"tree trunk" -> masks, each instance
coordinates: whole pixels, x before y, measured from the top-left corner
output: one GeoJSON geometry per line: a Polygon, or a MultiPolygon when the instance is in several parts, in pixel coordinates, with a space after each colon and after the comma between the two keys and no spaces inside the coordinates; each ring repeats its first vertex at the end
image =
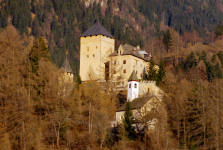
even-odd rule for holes
{"type": "Polygon", "coordinates": [[[205,108],[203,95],[203,91],[202,92],[203,107],[203,111],[202,109],[203,113],[203,128],[204,136],[203,134],[204,142],[204,150],[206,150],[206,133],[205,126],[206,128],[205,119],[205,108]]]}
{"type": "Polygon", "coordinates": [[[186,148],[186,125],[185,116],[183,121],[184,123],[183,122],[184,129],[184,148],[186,148]]]}
{"type": "Polygon", "coordinates": [[[218,115],[218,97],[217,100],[217,110],[216,117],[217,115],[216,126],[216,150],[219,150],[219,142],[218,131],[218,127],[219,123],[217,122],[219,122],[218,115]]]}

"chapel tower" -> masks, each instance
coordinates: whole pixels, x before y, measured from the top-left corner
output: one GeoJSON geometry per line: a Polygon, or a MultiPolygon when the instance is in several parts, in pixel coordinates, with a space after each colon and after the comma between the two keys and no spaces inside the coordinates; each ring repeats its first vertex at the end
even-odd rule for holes
{"type": "Polygon", "coordinates": [[[67,56],[61,68],[63,71],[63,82],[68,83],[72,83],[73,81],[73,71],[67,58],[67,56]]]}
{"type": "Polygon", "coordinates": [[[139,86],[139,81],[136,74],[134,70],[133,71],[129,79],[128,80],[128,90],[127,97],[127,101],[130,102],[136,98],[138,98],[139,86]]]}
{"type": "Polygon", "coordinates": [[[115,40],[113,36],[98,22],[94,24],[94,25],[81,35],[80,40],[80,69],[79,74],[82,80],[83,81],[92,80],[96,80],[100,79],[101,80],[105,80],[106,76],[105,69],[106,66],[109,66],[107,62],[107,58],[110,54],[114,52],[115,42],[115,40]]]}

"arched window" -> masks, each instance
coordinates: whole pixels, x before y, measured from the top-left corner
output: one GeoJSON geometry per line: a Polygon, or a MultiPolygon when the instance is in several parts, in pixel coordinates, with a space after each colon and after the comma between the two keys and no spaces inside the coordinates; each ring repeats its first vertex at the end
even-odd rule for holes
{"type": "Polygon", "coordinates": [[[129,84],[129,88],[131,88],[131,84],[129,84]]]}
{"type": "Polygon", "coordinates": [[[134,88],[137,88],[137,84],[135,82],[134,88]]]}
{"type": "Polygon", "coordinates": [[[149,87],[148,89],[148,94],[149,92],[149,87]]]}

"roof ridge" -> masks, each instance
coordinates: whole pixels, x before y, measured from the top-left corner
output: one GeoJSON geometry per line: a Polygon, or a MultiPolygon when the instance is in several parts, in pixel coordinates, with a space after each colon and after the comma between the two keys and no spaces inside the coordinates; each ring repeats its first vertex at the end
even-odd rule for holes
{"type": "Polygon", "coordinates": [[[97,22],[82,34],[81,37],[91,36],[96,35],[103,35],[111,38],[115,38],[100,24],[97,20],[97,22]]]}
{"type": "Polygon", "coordinates": [[[67,72],[73,73],[73,71],[67,58],[66,56],[65,62],[64,60],[63,64],[61,68],[63,68],[64,71],[67,72]]]}
{"type": "Polygon", "coordinates": [[[139,81],[136,74],[134,70],[133,71],[129,79],[127,80],[130,81],[139,81]]]}

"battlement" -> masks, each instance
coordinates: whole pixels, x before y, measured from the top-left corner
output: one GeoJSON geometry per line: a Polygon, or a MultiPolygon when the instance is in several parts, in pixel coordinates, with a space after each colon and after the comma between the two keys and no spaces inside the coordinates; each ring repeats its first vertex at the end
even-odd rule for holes
{"type": "Polygon", "coordinates": [[[159,90],[159,89],[156,85],[156,81],[151,81],[153,80],[147,81],[149,80],[144,80],[140,82],[139,83],[139,95],[143,96],[144,95],[148,93],[148,94],[153,95],[157,95],[157,94],[159,90]]]}
{"type": "Polygon", "coordinates": [[[151,83],[155,84],[156,82],[157,81],[147,80],[142,80],[144,81],[140,81],[140,83],[151,83]]]}

